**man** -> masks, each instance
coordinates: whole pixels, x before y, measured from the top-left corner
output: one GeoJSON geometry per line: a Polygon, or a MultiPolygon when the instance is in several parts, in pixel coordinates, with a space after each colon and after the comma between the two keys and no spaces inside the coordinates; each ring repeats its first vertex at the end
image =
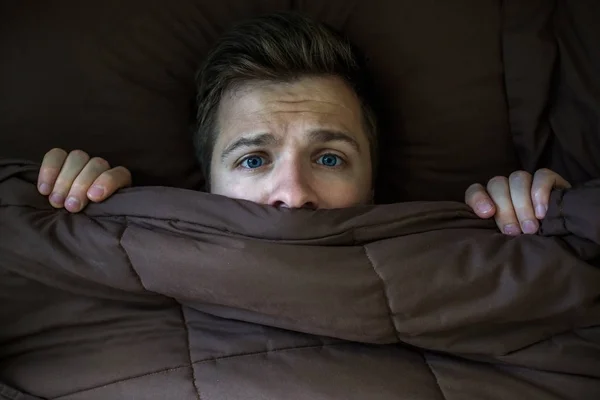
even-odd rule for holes
{"type": "MultiPolygon", "coordinates": [[[[275,14],[242,24],[223,37],[207,58],[198,76],[198,114],[194,143],[211,193],[279,207],[298,208],[340,208],[369,203],[373,198],[373,179],[377,164],[377,141],[375,117],[361,60],[349,42],[321,24],[296,14],[275,14]]],[[[465,195],[466,202],[482,218],[494,218],[502,232],[513,235],[537,232],[540,220],[544,217],[552,188],[570,186],[563,178],[550,170],[540,170],[533,176],[522,171],[515,172],[509,178],[498,177],[491,179],[486,188],[477,184],[470,186],[465,195]]],[[[50,203],[57,208],[65,207],[69,212],[78,212],[90,201],[102,201],[119,189],[131,185],[131,174],[123,167],[111,168],[107,161],[77,150],[68,154],[62,149],[52,149],[43,159],[38,185],[40,193],[50,196],[50,203]]]]}

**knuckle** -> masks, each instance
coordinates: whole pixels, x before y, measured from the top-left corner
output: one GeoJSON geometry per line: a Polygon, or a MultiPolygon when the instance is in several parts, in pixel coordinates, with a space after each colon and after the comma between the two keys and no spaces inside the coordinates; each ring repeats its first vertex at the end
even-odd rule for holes
{"type": "Polygon", "coordinates": [[[517,206],[519,207],[515,207],[515,214],[516,212],[518,218],[521,219],[531,219],[534,215],[532,210],[530,207],[522,206],[517,206]]]}
{"type": "Polygon", "coordinates": [[[536,183],[543,185],[548,184],[550,184],[556,180],[559,176],[558,174],[551,170],[546,168],[538,169],[535,173],[534,179],[536,183]]]}
{"type": "Polygon", "coordinates": [[[132,177],[131,173],[127,168],[121,167],[123,175],[130,181],[132,177]]]}
{"type": "Polygon", "coordinates": [[[77,184],[73,184],[70,188],[68,192],[68,196],[72,196],[74,197],[81,198],[86,197],[82,195],[87,192],[88,188],[87,185],[77,184]]]}
{"type": "Polygon", "coordinates": [[[509,179],[509,181],[517,183],[521,183],[526,182],[530,179],[531,175],[528,172],[520,170],[514,172],[510,174],[509,179]]]}
{"type": "Polygon", "coordinates": [[[60,167],[50,165],[46,165],[42,164],[40,168],[40,175],[47,179],[52,177],[58,175],[59,171],[60,171],[60,167]]]}
{"type": "Polygon", "coordinates": [[[101,182],[105,187],[113,189],[117,189],[121,187],[124,187],[129,185],[131,181],[131,177],[130,173],[126,168],[122,167],[117,167],[104,172],[100,177],[101,182]]]}
{"type": "Polygon", "coordinates": [[[67,152],[63,149],[59,148],[53,148],[47,152],[46,155],[53,156],[60,156],[65,157],[67,156],[67,152]]]}
{"type": "Polygon", "coordinates": [[[476,192],[482,190],[483,190],[483,186],[479,183],[474,183],[467,188],[467,192],[476,192]]]}
{"type": "Polygon", "coordinates": [[[513,211],[511,209],[510,212],[506,210],[502,212],[498,212],[497,219],[495,220],[499,222],[503,225],[513,224],[517,224],[518,222],[516,217],[513,211]]]}
{"type": "Polygon", "coordinates": [[[504,176],[495,176],[488,181],[488,185],[487,186],[488,188],[494,186],[506,184],[508,183],[508,178],[504,176]]]}
{"type": "Polygon", "coordinates": [[[500,199],[498,198],[494,200],[497,206],[497,213],[499,217],[505,220],[508,219],[514,219],[515,217],[515,210],[514,205],[510,200],[508,201],[500,201],[504,199],[500,199]]]}
{"type": "Polygon", "coordinates": [[[62,194],[64,195],[70,191],[70,186],[63,181],[59,179],[58,178],[54,185],[52,192],[62,194]]]}
{"type": "Polygon", "coordinates": [[[553,175],[557,174],[553,171],[547,168],[542,168],[538,170],[537,169],[536,174],[545,175],[553,175]]]}
{"type": "Polygon", "coordinates": [[[58,148],[54,148],[47,152],[44,156],[42,162],[42,168],[46,168],[59,169],[62,165],[67,157],[67,152],[63,150],[58,148]]]}
{"type": "Polygon", "coordinates": [[[106,169],[110,168],[109,162],[104,159],[99,157],[94,157],[88,162],[90,163],[94,166],[99,168],[106,169]]]}
{"type": "Polygon", "coordinates": [[[123,179],[124,181],[129,182],[131,181],[131,173],[127,168],[120,166],[116,168],[115,169],[115,173],[119,174],[123,179]]]}
{"type": "Polygon", "coordinates": [[[111,187],[115,185],[116,185],[117,181],[115,177],[112,173],[107,172],[103,174],[102,173],[102,178],[103,184],[107,187],[111,187]]]}
{"type": "Polygon", "coordinates": [[[79,160],[89,160],[90,157],[89,156],[85,151],[81,150],[73,150],[69,155],[79,160]]]}
{"type": "Polygon", "coordinates": [[[473,201],[476,196],[482,193],[486,193],[484,188],[481,184],[477,183],[470,185],[465,192],[465,201],[470,202],[468,201],[473,201]]]}
{"type": "Polygon", "coordinates": [[[532,200],[539,203],[545,202],[545,200],[550,191],[544,190],[544,188],[539,188],[532,191],[532,200]]]}

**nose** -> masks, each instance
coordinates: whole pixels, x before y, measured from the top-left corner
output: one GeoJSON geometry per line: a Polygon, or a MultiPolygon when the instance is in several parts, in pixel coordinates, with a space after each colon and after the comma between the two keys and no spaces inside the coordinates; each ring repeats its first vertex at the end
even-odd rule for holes
{"type": "Polygon", "coordinates": [[[293,165],[284,168],[274,177],[275,181],[272,187],[273,189],[270,196],[269,205],[281,208],[301,208],[316,209],[319,207],[317,194],[312,185],[310,172],[304,172],[301,166],[293,165]]]}

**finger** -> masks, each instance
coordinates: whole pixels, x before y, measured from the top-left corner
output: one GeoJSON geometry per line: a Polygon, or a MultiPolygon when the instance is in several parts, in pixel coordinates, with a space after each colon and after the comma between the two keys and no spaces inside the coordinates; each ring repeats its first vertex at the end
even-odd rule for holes
{"type": "Polygon", "coordinates": [[[493,178],[488,182],[487,189],[488,194],[494,202],[496,206],[495,221],[499,229],[504,233],[510,235],[517,235],[521,233],[520,226],[512,205],[512,201],[510,193],[508,178],[499,176],[493,178]]]}
{"type": "Polygon", "coordinates": [[[538,219],[536,219],[531,195],[532,179],[532,175],[525,171],[517,171],[512,173],[509,177],[510,194],[515,212],[521,228],[522,232],[528,234],[532,234],[536,233],[539,227],[538,219]]]}
{"type": "Polygon", "coordinates": [[[553,171],[544,168],[537,171],[534,175],[531,191],[531,196],[534,206],[536,218],[542,220],[547,213],[550,195],[552,189],[557,188],[562,189],[571,187],[570,183],[561,176],[553,171]]]}
{"type": "Polygon", "coordinates": [[[70,212],[78,212],[88,204],[87,192],[97,178],[110,169],[109,163],[105,160],[101,158],[95,157],[90,160],[76,177],[69,191],[63,206],[70,212]]]}
{"type": "Polygon", "coordinates": [[[57,178],[51,195],[49,199],[52,206],[56,208],[62,208],[65,200],[75,179],[83,169],[89,160],[89,156],[84,152],[80,150],[76,150],[69,153],[57,178]]]}
{"type": "Polygon", "coordinates": [[[492,200],[485,189],[481,184],[476,183],[472,185],[466,190],[465,195],[465,203],[471,207],[478,217],[486,219],[494,216],[496,209],[492,200]]]}
{"type": "Polygon", "coordinates": [[[67,153],[64,149],[54,148],[47,152],[43,158],[38,178],[37,186],[40,193],[47,196],[51,193],[56,180],[67,157],[67,153]]]}
{"type": "Polygon", "coordinates": [[[123,167],[117,167],[105,172],[96,179],[86,194],[91,201],[96,202],[103,201],[119,189],[131,186],[132,182],[130,171],[123,167]]]}

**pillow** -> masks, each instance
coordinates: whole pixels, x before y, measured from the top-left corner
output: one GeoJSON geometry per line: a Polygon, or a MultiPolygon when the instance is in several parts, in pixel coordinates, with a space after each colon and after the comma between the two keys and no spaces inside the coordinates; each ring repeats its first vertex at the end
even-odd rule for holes
{"type": "Polygon", "coordinates": [[[517,151],[525,169],[532,171],[542,167],[548,167],[558,172],[575,185],[600,177],[600,69],[600,58],[597,44],[600,37],[600,28],[597,21],[600,16],[600,3],[594,0],[559,0],[553,9],[548,8],[546,1],[533,1],[524,6],[522,2],[514,0],[503,3],[507,24],[503,34],[503,42],[506,84],[511,130],[517,151]]]}
{"type": "Polygon", "coordinates": [[[561,63],[557,66],[555,87],[549,111],[549,117],[552,134],[550,146],[546,146],[547,158],[550,166],[576,184],[600,178],[600,53],[597,48],[600,38],[600,2],[593,0],[580,0],[576,1],[558,0],[553,21],[557,43],[557,49],[561,63]]]}
{"type": "Polygon", "coordinates": [[[137,185],[168,185],[192,188],[199,184],[200,179],[190,143],[189,130],[194,94],[194,73],[210,43],[235,20],[274,9],[267,2],[223,1],[177,1],[168,5],[161,1],[130,0],[97,2],[93,4],[70,0],[53,4],[42,1],[3,2],[0,23],[2,30],[0,49],[3,61],[0,67],[0,87],[4,95],[0,107],[1,155],[38,160],[52,147],[79,148],[105,158],[115,165],[124,165],[132,169],[137,185]]]}
{"type": "Polygon", "coordinates": [[[3,3],[0,10],[0,93],[0,156],[38,160],[51,148],[80,149],[132,170],[135,185],[163,185],[198,189],[203,181],[192,152],[189,127],[194,115],[194,74],[214,40],[237,21],[265,13],[294,7],[341,30],[367,53],[380,97],[382,112],[381,135],[381,170],[376,190],[380,202],[419,200],[460,200],[468,185],[512,172],[521,166],[511,136],[510,114],[522,109],[530,116],[527,105],[513,102],[507,107],[506,85],[520,86],[523,92],[545,101],[549,83],[548,73],[525,67],[529,63],[538,67],[534,57],[541,57],[551,70],[554,55],[525,52],[511,54],[503,44],[507,29],[517,29],[520,40],[541,47],[551,36],[540,37],[540,29],[549,29],[545,23],[550,16],[551,1],[536,1],[539,13],[531,13],[531,7],[513,0],[509,13],[493,0],[460,0],[449,3],[429,0],[419,2],[384,0],[347,2],[342,0],[293,2],[246,0],[207,1],[185,0],[174,2],[135,0],[85,3],[74,0],[50,3],[35,0],[3,3]],[[504,60],[508,55],[522,58],[519,79],[505,80],[504,60]],[[532,83],[529,77],[543,76],[532,83]]]}

